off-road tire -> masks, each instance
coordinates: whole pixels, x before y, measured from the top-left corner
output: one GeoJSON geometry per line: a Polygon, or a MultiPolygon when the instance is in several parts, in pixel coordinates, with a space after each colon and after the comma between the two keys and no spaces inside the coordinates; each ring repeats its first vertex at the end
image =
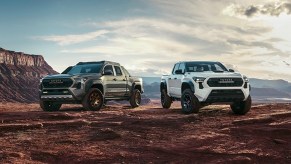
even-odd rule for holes
{"type": "Polygon", "coordinates": [[[247,96],[249,97],[244,101],[239,102],[235,102],[232,104],[230,106],[234,114],[241,115],[245,115],[251,108],[252,101],[251,96],[247,96]]]}
{"type": "Polygon", "coordinates": [[[170,107],[172,103],[172,99],[171,98],[167,93],[166,89],[162,89],[161,94],[161,103],[163,108],[168,108],[166,109],[170,108],[170,107]]]}
{"type": "Polygon", "coordinates": [[[46,101],[40,100],[40,107],[41,107],[43,111],[49,111],[47,112],[57,111],[61,108],[62,104],[60,103],[53,102],[49,101],[46,101]]]}
{"type": "Polygon", "coordinates": [[[82,101],[82,103],[83,107],[87,110],[96,111],[100,110],[103,105],[104,101],[104,97],[102,93],[99,89],[95,88],[91,88],[85,96],[82,101]]]}
{"type": "Polygon", "coordinates": [[[139,90],[138,89],[134,89],[129,101],[132,108],[134,108],[140,106],[141,100],[141,94],[139,90]]]}
{"type": "Polygon", "coordinates": [[[181,99],[182,112],[185,114],[196,113],[198,113],[200,108],[200,104],[199,101],[192,91],[191,89],[185,89],[182,94],[181,99]]]}

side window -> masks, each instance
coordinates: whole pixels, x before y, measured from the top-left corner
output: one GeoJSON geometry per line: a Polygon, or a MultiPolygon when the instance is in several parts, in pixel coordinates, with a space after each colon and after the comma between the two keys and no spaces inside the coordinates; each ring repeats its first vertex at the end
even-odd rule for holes
{"type": "Polygon", "coordinates": [[[190,64],[186,64],[186,72],[196,72],[197,70],[197,65],[190,64]]]}
{"type": "Polygon", "coordinates": [[[179,63],[175,64],[175,65],[172,71],[172,74],[175,74],[175,71],[178,70],[179,66],[179,63]]]}
{"type": "Polygon", "coordinates": [[[115,72],[116,72],[116,76],[122,76],[122,72],[119,66],[114,66],[115,72]]]}
{"type": "Polygon", "coordinates": [[[104,68],[104,73],[107,71],[112,71],[112,75],[113,73],[114,75],[112,65],[106,65],[104,68]]]}
{"type": "Polygon", "coordinates": [[[185,73],[185,63],[182,63],[180,64],[178,69],[182,70],[182,73],[185,73]]]}
{"type": "Polygon", "coordinates": [[[223,68],[222,69],[219,65],[215,64],[214,67],[215,65],[215,70],[218,71],[224,71],[223,68]]]}

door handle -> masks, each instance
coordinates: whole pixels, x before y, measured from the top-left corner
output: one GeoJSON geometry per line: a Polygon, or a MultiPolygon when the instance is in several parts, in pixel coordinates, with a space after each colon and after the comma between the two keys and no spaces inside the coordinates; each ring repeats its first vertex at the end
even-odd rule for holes
{"type": "Polygon", "coordinates": [[[167,78],[170,80],[171,80],[171,78],[167,78]]]}
{"type": "Polygon", "coordinates": [[[123,81],[126,81],[126,79],[123,79],[123,81]]]}
{"type": "Polygon", "coordinates": [[[112,80],[117,81],[117,79],[115,78],[112,80]]]}
{"type": "Polygon", "coordinates": [[[177,78],[174,78],[175,81],[177,78]]]}

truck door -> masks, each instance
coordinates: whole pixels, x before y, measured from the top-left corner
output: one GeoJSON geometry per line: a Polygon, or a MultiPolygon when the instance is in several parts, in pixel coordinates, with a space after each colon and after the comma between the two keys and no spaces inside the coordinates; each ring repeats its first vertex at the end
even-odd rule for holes
{"type": "Polygon", "coordinates": [[[126,91],[125,96],[129,96],[130,94],[130,93],[133,83],[132,79],[131,81],[131,76],[127,70],[122,66],[121,67],[122,71],[125,76],[126,80],[126,91]]]}
{"type": "Polygon", "coordinates": [[[175,94],[175,83],[174,79],[176,76],[175,71],[176,73],[176,69],[177,71],[179,67],[179,63],[176,63],[172,71],[172,73],[168,78],[168,84],[167,84],[169,89],[168,93],[172,96],[176,95],[175,94]]]}
{"type": "Polygon", "coordinates": [[[115,89],[115,82],[116,76],[115,78],[114,73],[112,65],[106,65],[103,70],[104,79],[103,83],[104,81],[104,93],[105,91],[104,96],[107,97],[114,97],[114,93],[116,92],[115,89]]]}
{"type": "Polygon", "coordinates": [[[182,93],[181,95],[182,83],[182,79],[184,78],[185,68],[185,63],[180,63],[179,68],[178,66],[178,70],[181,70],[182,72],[182,74],[175,74],[173,78],[174,78],[173,81],[173,90],[174,94],[178,97],[181,97],[182,93]]]}
{"type": "Polygon", "coordinates": [[[127,78],[123,72],[121,70],[120,66],[114,66],[115,73],[114,86],[114,93],[115,91],[114,95],[120,97],[124,97],[126,95],[127,91],[127,78]]]}

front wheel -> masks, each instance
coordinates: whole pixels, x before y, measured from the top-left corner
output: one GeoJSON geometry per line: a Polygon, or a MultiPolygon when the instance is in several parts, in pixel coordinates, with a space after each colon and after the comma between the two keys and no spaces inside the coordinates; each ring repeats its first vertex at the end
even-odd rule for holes
{"type": "Polygon", "coordinates": [[[132,108],[134,108],[140,106],[141,100],[141,94],[139,90],[138,89],[134,89],[134,90],[131,96],[129,101],[132,108]]]}
{"type": "Polygon", "coordinates": [[[95,111],[100,110],[103,105],[104,101],[104,98],[102,93],[99,89],[95,88],[91,88],[93,89],[90,89],[84,98],[82,102],[83,107],[87,110],[90,110],[95,111]]]}
{"type": "Polygon", "coordinates": [[[168,108],[166,109],[170,108],[171,104],[172,104],[172,100],[170,96],[168,95],[166,90],[164,89],[162,89],[161,94],[161,103],[163,108],[168,108]]]}
{"type": "Polygon", "coordinates": [[[251,97],[252,96],[248,96],[248,98],[244,101],[239,102],[235,102],[231,105],[230,106],[234,114],[240,115],[244,115],[250,110],[252,102],[251,97]]]}
{"type": "Polygon", "coordinates": [[[40,100],[40,106],[43,110],[44,111],[50,111],[48,112],[54,111],[58,111],[60,109],[62,104],[60,103],[53,102],[49,101],[46,101],[40,100]]]}
{"type": "Polygon", "coordinates": [[[200,104],[198,100],[194,94],[191,89],[185,89],[182,94],[181,100],[182,112],[186,114],[194,113],[198,113],[199,112],[200,104]]]}

